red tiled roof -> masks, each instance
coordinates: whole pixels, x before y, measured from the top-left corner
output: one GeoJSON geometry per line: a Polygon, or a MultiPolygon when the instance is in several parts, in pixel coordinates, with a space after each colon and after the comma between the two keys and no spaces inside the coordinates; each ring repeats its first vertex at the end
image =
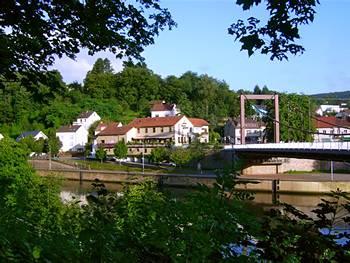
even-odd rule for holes
{"type": "Polygon", "coordinates": [[[128,126],[137,127],[135,128],[146,127],[157,127],[172,126],[176,124],[179,120],[183,118],[183,116],[168,116],[170,117],[166,117],[142,118],[137,118],[128,124],[128,126]]]}
{"type": "Polygon", "coordinates": [[[125,126],[117,127],[117,124],[119,123],[111,123],[111,124],[98,134],[98,136],[118,135],[124,135],[130,130],[134,127],[130,126],[125,126]]]}
{"type": "Polygon", "coordinates": [[[102,123],[99,123],[95,130],[96,131],[102,131],[107,128],[107,127],[111,125],[115,125],[117,127],[120,123],[121,122],[116,122],[106,123],[100,122],[102,123]]]}
{"type": "Polygon", "coordinates": [[[350,123],[348,120],[337,118],[334,116],[321,116],[323,117],[318,117],[314,120],[315,122],[315,127],[318,128],[331,128],[339,126],[345,127],[349,127],[350,129],[350,123]]]}
{"type": "Polygon", "coordinates": [[[158,101],[154,102],[152,106],[151,111],[171,111],[173,109],[174,105],[175,104],[169,104],[161,101],[158,101]]]}
{"type": "Polygon", "coordinates": [[[209,124],[206,120],[198,118],[189,118],[190,121],[193,125],[194,126],[196,127],[209,126],[209,124]]]}

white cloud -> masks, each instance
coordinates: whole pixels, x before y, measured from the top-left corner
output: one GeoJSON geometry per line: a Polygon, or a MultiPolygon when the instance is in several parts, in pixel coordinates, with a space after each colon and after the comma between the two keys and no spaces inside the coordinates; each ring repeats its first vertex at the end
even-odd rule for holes
{"type": "Polygon", "coordinates": [[[49,69],[56,69],[60,71],[63,77],[63,79],[66,83],[70,83],[76,81],[82,83],[88,71],[91,70],[94,63],[98,58],[108,58],[111,62],[112,67],[113,67],[115,72],[120,72],[123,68],[123,61],[115,58],[113,54],[109,52],[100,52],[92,56],[88,55],[87,50],[82,50],[77,56],[75,61],[67,57],[64,57],[60,59],[57,58],[55,64],[49,69]]]}

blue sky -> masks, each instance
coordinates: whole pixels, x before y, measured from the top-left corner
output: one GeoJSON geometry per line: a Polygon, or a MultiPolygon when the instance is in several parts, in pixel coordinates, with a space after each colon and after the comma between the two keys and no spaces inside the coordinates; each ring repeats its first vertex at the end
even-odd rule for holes
{"type": "MultiPolygon", "coordinates": [[[[306,50],[304,54],[299,56],[291,56],[288,61],[270,61],[269,57],[257,53],[249,58],[246,52],[240,51],[239,43],[234,42],[233,37],[227,34],[227,28],[239,18],[251,16],[265,17],[264,8],[255,8],[249,13],[243,13],[239,7],[235,5],[235,0],[162,0],[162,5],[170,10],[178,26],[171,31],[162,32],[153,45],[146,48],[143,55],[149,68],[163,77],[170,75],[179,76],[188,70],[202,74],[207,74],[220,80],[225,80],[232,90],[245,89],[252,90],[257,83],[261,87],[265,85],[272,90],[309,94],[350,90],[350,0],[321,0],[321,4],[318,8],[314,23],[303,27],[301,33],[302,39],[298,42],[303,45],[306,50]]],[[[77,61],[72,61],[67,58],[57,61],[55,67],[60,70],[66,82],[71,82],[75,80],[82,82],[87,72],[92,66],[97,57],[108,57],[117,71],[122,69],[121,62],[115,59],[111,54],[101,53],[91,57],[84,51],[77,56],[77,61]]]]}

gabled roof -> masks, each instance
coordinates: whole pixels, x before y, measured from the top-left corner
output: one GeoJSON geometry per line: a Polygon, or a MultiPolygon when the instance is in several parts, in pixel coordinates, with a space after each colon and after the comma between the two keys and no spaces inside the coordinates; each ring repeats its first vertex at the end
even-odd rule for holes
{"type": "Polygon", "coordinates": [[[108,127],[112,125],[113,125],[117,126],[115,127],[122,126],[120,122],[114,122],[106,123],[100,122],[102,123],[99,123],[95,130],[95,132],[100,132],[104,130],[108,127]]]}
{"type": "Polygon", "coordinates": [[[125,126],[117,127],[118,123],[112,123],[109,125],[97,135],[100,136],[107,136],[120,135],[124,135],[134,127],[130,126],[125,126]]]}
{"type": "MultiPolygon", "coordinates": [[[[255,120],[254,119],[246,118],[245,119],[245,129],[259,129],[266,126],[266,124],[264,122],[255,120]]],[[[239,117],[235,119],[234,118],[234,123],[236,127],[236,128],[240,128],[240,119],[239,117]]]]}
{"type": "Polygon", "coordinates": [[[209,126],[209,124],[206,120],[198,118],[188,118],[189,120],[193,125],[194,126],[196,127],[209,126]]]}
{"type": "Polygon", "coordinates": [[[174,106],[174,104],[170,104],[166,103],[163,101],[155,101],[152,106],[151,111],[169,111],[173,110],[174,106]]]}
{"type": "Polygon", "coordinates": [[[93,111],[87,111],[80,113],[78,117],[78,119],[87,118],[88,118],[95,112],[93,111]]]}
{"type": "Polygon", "coordinates": [[[69,125],[67,126],[61,126],[57,131],[58,133],[71,132],[76,132],[78,129],[79,131],[79,128],[83,126],[79,125],[69,125]]]}
{"type": "Polygon", "coordinates": [[[28,131],[24,132],[17,137],[16,139],[17,141],[29,136],[30,136],[34,137],[40,133],[40,131],[36,130],[32,131],[28,131]]]}
{"type": "Polygon", "coordinates": [[[149,118],[151,117],[145,118],[137,118],[128,124],[128,126],[137,127],[135,128],[148,127],[156,127],[173,126],[180,120],[185,116],[169,116],[167,117],[157,117],[149,118]]]}
{"type": "Polygon", "coordinates": [[[321,117],[317,117],[315,120],[315,127],[318,128],[332,128],[340,126],[344,127],[348,127],[350,130],[350,123],[348,120],[344,119],[337,118],[334,116],[323,116],[321,117]]]}

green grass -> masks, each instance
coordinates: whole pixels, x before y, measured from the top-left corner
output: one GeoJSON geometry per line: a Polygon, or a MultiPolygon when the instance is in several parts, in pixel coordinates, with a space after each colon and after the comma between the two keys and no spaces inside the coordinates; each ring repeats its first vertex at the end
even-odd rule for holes
{"type": "MultiPolygon", "coordinates": [[[[70,165],[80,167],[81,169],[102,170],[118,171],[133,172],[142,172],[142,167],[131,167],[124,165],[120,165],[117,161],[116,163],[106,162],[101,163],[100,161],[90,160],[59,160],[59,162],[70,165]]],[[[144,171],[151,173],[157,173],[180,174],[201,174],[197,169],[185,167],[175,167],[157,168],[153,168],[145,167],[144,171]]],[[[214,171],[203,170],[202,174],[214,173],[214,171]]]]}

